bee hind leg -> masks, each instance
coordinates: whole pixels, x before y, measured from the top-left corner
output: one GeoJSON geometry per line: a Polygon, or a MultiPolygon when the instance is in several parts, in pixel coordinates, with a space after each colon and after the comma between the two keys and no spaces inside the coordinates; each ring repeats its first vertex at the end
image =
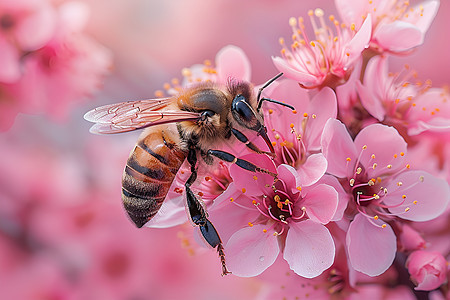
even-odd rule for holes
{"type": "Polygon", "coordinates": [[[230,273],[226,266],[225,255],[223,245],[219,235],[213,224],[209,221],[207,217],[207,213],[204,208],[200,201],[196,198],[190,187],[195,181],[197,177],[197,171],[195,167],[196,161],[195,151],[191,149],[188,157],[188,161],[191,165],[191,174],[189,178],[185,183],[186,191],[187,204],[190,216],[193,223],[200,228],[200,232],[207,243],[212,247],[217,249],[221,261],[222,269],[222,276],[226,275],[230,273]]]}

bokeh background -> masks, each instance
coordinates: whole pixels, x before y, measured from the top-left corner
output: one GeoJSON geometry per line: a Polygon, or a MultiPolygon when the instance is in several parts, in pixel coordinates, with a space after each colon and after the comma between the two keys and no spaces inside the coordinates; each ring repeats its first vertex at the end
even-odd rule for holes
{"type": "MultiPolygon", "coordinates": [[[[328,14],[336,14],[333,0],[246,0],[163,0],[79,0],[88,6],[89,16],[82,32],[105,47],[110,55],[111,63],[93,95],[65,103],[67,109],[55,113],[50,107],[60,105],[58,97],[41,111],[25,110],[17,115],[12,126],[0,133],[0,299],[243,299],[255,299],[264,295],[267,286],[258,278],[221,277],[216,252],[198,247],[192,235],[192,227],[188,224],[168,229],[136,229],[124,214],[120,198],[121,176],[124,165],[138,133],[109,136],[95,136],[88,133],[90,125],[82,117],[86,111],[104,104],[151,97],[173,78],[181,78],[181,69],[214,57],[223,46],[231,44],[241,47],[247,54],[252,66],[252,81],[258,85],[277,73],[270,57],[279,53],[278,37],[290,37],[289,16],[306,16],[309,9],[320,7],[328,14]]],[[[400,70],[406,62],[423,79],[431,79],[435,87],[450,84],[450,41],[448,31],[450,27],[450,1],[443,0],[438,13],[426,36],[425,43],[410,55],[391,59],[394,70],[400,70]]],[[[24,106],[41,92],[39,85],[30,85],[27,99],[21,101],[24,106]]],[[[46,1],[57,7],[66,1],[46,1]]]]}

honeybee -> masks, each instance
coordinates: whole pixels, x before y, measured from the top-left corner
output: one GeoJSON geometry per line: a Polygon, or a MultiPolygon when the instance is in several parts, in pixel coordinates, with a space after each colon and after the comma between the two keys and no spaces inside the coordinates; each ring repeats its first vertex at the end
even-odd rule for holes
{"type": "Polygon", "coordinates": [[[222,275],[228,274],[222,242],[217,231],[209,219],[204,207],[196,197],[190,188],[197,178],[197,164],[200,159],[209,164],[213,164],[213,157],[236,165],[251,172],[261,172],[276,175],[248,161],[236,157],[230,153],[212,148],[222,141],[234,138],[243,143],[253,152],[274,156],[274,149],[268,137],[261,110],[262,101],[272,102],[294,109],[290,106],[272,99],[261,97],[261,91],[283,74],[279,74],[263,85],[255,96],[254,87],[250,83],[230,79],[224,87],[212,82],[203,82],[188,88],[173,97],[125,102],[98,107],[86,113],[84,117],[87,121],[95,122],[90,131],[94,133],[107,134],[126,132],[146,128],[139,138],[127,161],[122,179],[122,198],[123,204],[130,218],[139,229],[158,212],[181,165],[187,158],[191,173],[185,184],[187,206],[192,222],[197,226],[208,244],[217,249],[222,264],[222,275]],[[241,130],[252,130],[264,139],[269,151],[263,151],[248,139],[241,130]]]}

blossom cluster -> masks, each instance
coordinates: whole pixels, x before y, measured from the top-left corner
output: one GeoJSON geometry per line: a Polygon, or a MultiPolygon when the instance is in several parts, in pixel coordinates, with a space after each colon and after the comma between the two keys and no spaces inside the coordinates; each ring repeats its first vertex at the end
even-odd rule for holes
{"type": "MultiPolygon", "coordinates": [[[[263,91],[264,96],[294,106],[294,111],[273,103],[263,103],[265,125],[275,151],[275,157],[252,153],[242,145],[225,145],[226,149],[264,169],[277,174],[276,179],[265,173],[252,173],[237,166],[222,163],[213,173],[206,171],[195,186],[196,192],[208,208],[209,217],[223,239],[229,270],[235,275],[244,277],[261,276],[281,284],[282,290],[273,289],[270,296],[350,297],[373,293],[411,297],[419,291],[433,291],[435,297],[448,297],[448,262],[449,257],[448,232],[450,165],[450,94],[447,87],[435,88],[427,81],[423,81],[407,66],[397,74],[389,69],[389,60],[400,54],[407,56],[423,43],[426,32],[438,10],[439,1],[430,0],[413,7],[405,1],[353,1],[335,0],[342,22],[332,15],[327,20],[322,9],[311,10],[308,14],[314,35],[310,36],[303,18],[288,19],[293,32],[291,45],[281,38],[281,56],[273,57],[274,66],[285,75],[263,91]],[[286,277],[282,275],[275,279],[263,272],[269,269],[285,268],[291,286],[286,288],[286,277]],[[413,291],[407,287],[408,281],[417,285],[413,291]]],[[[210,61],[183,70],[184,81],[165,85],[167,93],[172,94],[191,84],[207,80],[225,84],[230,77],[249,82],[251,73],[249,60],[240,48],[228,45],[217,54],[214,67],[210,61]]],[[[183,178],[180,174],[175,181],[160,214],[148,223],[147,227],[164,227],[182,223],[187,220],[183,210],[183,178]]]]}
{"type": "Polygon", "coordinates": [[[85,3],[72,1],[68,2],[58,2],[47,0],[13,2],[9,1],[0,1],[0,68],[0,130],[4,131],[11,127],[17,114],[22,113],[37,114],[46,113],[54,119],[63,119],[67,117],[72,103],[77,102],[89,96],[99,88],[103,76],[107,74],[112,62],[111,52],[84,32],[84,28],[88,19],[89,10],[85,3]]]}

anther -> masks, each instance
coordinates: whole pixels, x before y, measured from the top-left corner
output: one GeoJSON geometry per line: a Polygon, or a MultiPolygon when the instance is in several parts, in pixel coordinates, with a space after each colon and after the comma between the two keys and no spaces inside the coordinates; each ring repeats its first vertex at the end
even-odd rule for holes
{"type": "Polygon", "coordinates": [[[244,189],[243,187],[241,191],[243,192],[241,193],[243,193],[247,192],[246,191],[245,187],[244,189]]]}
{"type": "Polygon", "coordinates": [[[355,181],[355,179],[351,178],[349,181],[350,186],[352,186],[353,188],[355,181]]]}
{"type": "Polygon", "coordinates": [[[383,225],[380,227],[385,228],[388,226],[386,224],[381,224],[383,225]]]}
{"type": "Polygon", "coordinates": [[[248,221],[248,226],[251,227],[253,227],[253,223],[249,222],[248,221]]]}

